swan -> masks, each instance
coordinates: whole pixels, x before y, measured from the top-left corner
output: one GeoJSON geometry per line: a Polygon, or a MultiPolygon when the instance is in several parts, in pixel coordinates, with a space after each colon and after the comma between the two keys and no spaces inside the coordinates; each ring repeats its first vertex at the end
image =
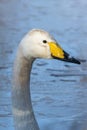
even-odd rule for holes
{"type": "Polygon", "coordinates": [[[33,111],[31,99],[30,92],[29,84],[30,82],[30,75],[33,63],[36,58],[42,58],[53,59],[57,59],[61,60],[78,64],[80,64],[80,61],[72,57],[61,48],[61,47],[51,35],[47,32],[43,30],[37,29],[33,29],[27,33],[21,41],[18,47],[17,53],[14,64],[13,74],[13,78],[12,95],[12,108],[14,120],[14,124],[15,130],[39,130],[39,127],[35,118],[34,112],[33,111]]]}

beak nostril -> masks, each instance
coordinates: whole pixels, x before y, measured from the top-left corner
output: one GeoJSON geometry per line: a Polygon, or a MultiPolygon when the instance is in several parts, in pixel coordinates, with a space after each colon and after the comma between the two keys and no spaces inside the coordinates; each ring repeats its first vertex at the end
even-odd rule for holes
{"type": "Polygon", "coordinates": [[[69,54],[63,50],[64,54],[64,57],[67,58],[69,57],[69,54]]]}
{"type": "Polygon", "coordinates": [[[79,60],[75,59],[75,58],[70,56],[68,53],[63,50],[64,54],[64,61],[71,62],[72,63],[81,64],[79,60]]]}

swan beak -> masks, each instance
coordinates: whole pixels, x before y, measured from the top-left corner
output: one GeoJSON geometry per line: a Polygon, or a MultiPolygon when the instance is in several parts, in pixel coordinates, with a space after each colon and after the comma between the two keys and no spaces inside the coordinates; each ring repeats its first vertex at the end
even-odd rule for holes
{"type": "Polygon", "coordinates": [[[52,58],[62,60],[68,62],[79,64],[80,64],[80,61],[72,57],[70,57],[70,55],[61,48],[57,43],[53,42],[50,42],[48,43],[50,48],[52,58]]]}

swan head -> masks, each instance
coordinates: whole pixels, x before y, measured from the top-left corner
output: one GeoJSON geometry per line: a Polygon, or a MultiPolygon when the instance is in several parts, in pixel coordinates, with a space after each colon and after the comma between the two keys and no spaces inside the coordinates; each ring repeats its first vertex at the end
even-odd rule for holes
{"type": "Polygon", "coordinates": [[[32,58],[36,59],[34,58],[43,58],[52,59],[52,58],[61,60],[74,63],[80,64],[80,62],[76,59],[72,57],[68,56],[70,55],[64,51],[52,36],[47,32],[43,30],[38,29],[34,29],[32,30],[28,33],[25,36],[22,40],[20,44],[21,48],[22,48],[23,56],[28,59],[32,58]]]}

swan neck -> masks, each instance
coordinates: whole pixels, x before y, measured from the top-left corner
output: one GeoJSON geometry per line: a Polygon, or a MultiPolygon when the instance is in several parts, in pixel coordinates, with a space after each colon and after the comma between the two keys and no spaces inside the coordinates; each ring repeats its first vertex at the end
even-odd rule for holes
{"type": "Polygon", "coordinates": [[[30,86],[29,88],[30,80],[30,74],[32,66],[32,64],[34,60],[35,59],[29,58],[29,60],[27,60],[24,56],[23,58],[23,54],[19,48],[19,51],[18,51],[14,65],[13,83],[12,92],[12,99],[13,113],[15,125],[15,130],[39,130],[39,128],[35,118],[32,106],[30,92],[30,86]]]}

